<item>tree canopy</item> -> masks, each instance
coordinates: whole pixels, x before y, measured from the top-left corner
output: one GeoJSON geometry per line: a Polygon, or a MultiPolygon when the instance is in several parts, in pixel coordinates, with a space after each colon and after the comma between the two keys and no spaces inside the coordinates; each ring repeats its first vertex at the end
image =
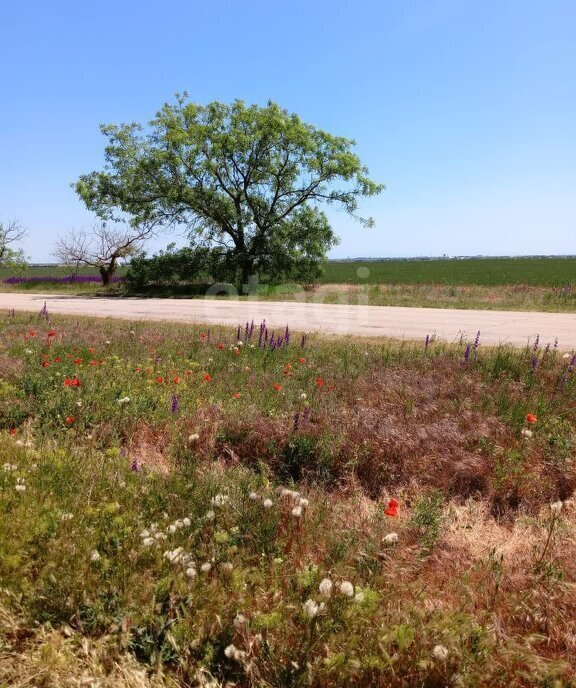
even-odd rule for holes
{"type": "Polygon", "coordinates": [[[172,104],[165,104],[146,128],[138,124],[104,125],[100,128],[107,139],[105,169],[80,176],[74,188],[88,208],[105,220],[128,220],[133,226],[162,227],[185,226],[193,246],[209,248],[238,282],[245,284],[256,274],[294,277],[302,269],[308,272],[320,263],[337,238],[320,206],[325,203],[339,206],[361,223],[371,227],[373,221],[357,215],[359,198],[378,194],[384,187],[370,179],[366,168],[352,149],[355,141],[323,131],[270,102],[266,107],[248,106],[239,99],[229,104],[215,102],[202,106],[189,102],[185,93],[172,104]]]}
{"type": "Polygon", "coordinates": [[[10,220],[8,221],[0,221],[0,267],[8,267],[15,270],[22,269],[26,266],[26,261],[23,249],[14,248],[14,244],[16,244],[26,237],[27,232],[18,220],[10,220]]]}

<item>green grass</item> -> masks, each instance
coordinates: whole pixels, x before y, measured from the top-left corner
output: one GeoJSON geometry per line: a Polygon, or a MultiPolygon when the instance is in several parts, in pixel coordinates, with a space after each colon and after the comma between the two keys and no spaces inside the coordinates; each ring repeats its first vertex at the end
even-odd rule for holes
{"type": "Polygon", "coordinates": [[[525,257],[527,258],[494,258],[458,260],[454,259],[418,260],[356,261],[329,262],[321,282],[327,284],[412,284],[477,285],[492,286],[509,285],[552,286],[560,287],[576,283],[576,257],[564,258],[559,257],[539,258],[525,257]]]}
{"type": "Polygon", "coordinates": [[[466,362],[462,345],[310,337],[304,349],[294,334],[291,346],[273,350],[257,347],[258,333],[238,345],[235,329],[65,318],[49,323],[33,315],[0,320],[0,687],[99,685],[103,688],[213,686],[303,687],[570,686],[576,667],[569,645],[576,632],[574,510],[576,427],[576,379],[567,359],[550,347],[520,350],[478,347],[466,362]],[[386,514],[391,496],[399,502],[398,516],[386,514]],[[564,502],[559,517],[549,509],[558,499],[564,502]],[[538,415],[537,423],[527,426],[528,412],[538,415]]]}

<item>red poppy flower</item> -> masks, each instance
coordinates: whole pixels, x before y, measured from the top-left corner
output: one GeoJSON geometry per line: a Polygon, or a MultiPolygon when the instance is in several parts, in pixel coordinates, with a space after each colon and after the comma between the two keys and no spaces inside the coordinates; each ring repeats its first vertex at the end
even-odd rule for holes
{"type": "Polygon", "coordinates": [[[64,386],[71,387],[77,387],[81,386],[81,382],[78,378],[74,377],[75,378],[68,378],[64,380],[64,386]]]}
{"type": "Polygon", "coordinates": [[[92,360],[88,363],[92,366],[99,365],[99,361],[97,360],[92,360]]]}
{"type": "Polygon", "coordinates": [[[537,416],[531,413],[528,413],[526,416],[526,422],[530,424],[536,423],[537,421],[537,416]]]}
{"type": "Polygon", "coordinates": [[[274,390],[278,392],[282,390],[282,385],[278,384],[274,384],[273,386],[274,390]]]}
{"type": "Polygon", "coordinates": [[[92,354],[93,353],[95,353],[95,348],[92,347],[88,349],[88,352],[92,354]]]}
{"type": "Polygon", "coordinates": [[[83,359],[79,358],[75,358],[73,363],[77,365],[83,363],[83,359]]]}
{"type": "Polygon", "coordinates": [[[219,343],[218,345],[218,349],[221,350],[222,350],[226,347],[225,346],[223,343],[219,343]]]}
{"type": "Polygon", "coordinates": [[[211,381],[212,378],[210,374],[208,373],[206,373],[203,378],[205,382],[207,382],[211,381]]]}
{"type": "Polygon", "coordinates": [[[10,435],[15,436],[16,436],[17,432],[18,431],[14,428],[13,428],[9,430],[10,435]]]}
{"type": "Polygon", "coordinates": [[[241,397],[241,393],[235,392],[237,393],[233,393],[232,396],[235,399],[239,399],[241,397]]]}
{"type": "Polygon", "coordinates": [[[164,378],[162,376],[158,376],[157,378],[156,376],[156,382],[158,383],[162,383],[164,382],[164,378]]]}
{"type": "Polygon", "coordinates": [[[45,361],[42,362],[42,367],[48,367],[50,366],[50,362],[45,360],[45,361]]]}
{"type": "Polygon", "coordinates": [[[37,333],[36,331],[32,330],[30,330],[28,334],[30,338],[31,337],[35,337],[37,333]]]}
{"type": "Polygon", "coordinates": [[[51,338],[56,336],[57,334],[58,333],[54,330],[50,330],[47,334],[47,336],[51,338]]]}
{"type": "Polygon", "coordinates": [[[316,378],[316,379],[315,383],[317,387],[320,387],[325,385],[325,380],[322,378],[316,378]]]}
{"type": "Polygon", "coordinates": [[[66,417],[65,422],[69,425],[73,424],[75,420],[75,418],[71,416],[67,416],[69,417],[66,417]]]}
{"type": "Polygon", "coordinates": [[[390,499],[388,503],[387,507],[384,512],[387,516],[395,517],[398,515],[398,511],[399,505],[398,501],[394,499],[390,499]]]}
{"type": "Polygon", "coordinates": [[[306,358],[302,357],[300,359],[299,357],[299,362],[302,363],[306,363],[306,358]]]}
{"type": "Polygon", "coordinates": [[[204,339],[208,336],[207,335],[205,332],[201,332],[200,334],[200,338],[203,339],[204,339]]]}
{"type": "Polygon", "coordinates": [[[59,357],[55,357],[53,360],[54,363],[60,363],[62,359],[59,357]]]}
{"type": "Polygon", "coordinates": [[[179,384],[181,382],[181,378],[179,376],[175,376],[173,379],[173,381],[175,384],[179,384]]]}

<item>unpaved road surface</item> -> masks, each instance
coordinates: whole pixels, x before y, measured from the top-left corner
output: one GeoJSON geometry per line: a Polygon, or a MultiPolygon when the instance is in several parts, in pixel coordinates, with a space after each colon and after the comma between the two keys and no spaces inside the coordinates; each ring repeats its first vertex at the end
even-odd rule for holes
{"type": "Polygon", "coordinates": [[[367,336],[381,336],[410,339],[423,339],[430,334],[448,341],[457,341],[462,336],[473,339],[479,329],[483,344],[507,343],[517,346],[525,345],[539,334],[542,345],[558,338],[560,348],[564,350],[576,349],[576,314],[418,308],[287,302],[222,300],[206,299],[160,299],[81,297],[67,295],[0,293],[0,312],[9,310],[39,312],[46,301],[49,313],[134,320],[169,321],[237,325],[253,319],[258,323],[265,318],[269,327],[283,328],[287,324],[294,330],[367,336]]]}

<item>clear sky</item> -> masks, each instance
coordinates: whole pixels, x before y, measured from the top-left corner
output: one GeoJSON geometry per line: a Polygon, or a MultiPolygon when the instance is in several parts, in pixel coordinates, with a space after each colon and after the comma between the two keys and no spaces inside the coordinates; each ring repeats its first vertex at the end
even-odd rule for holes
{"type": "MultiPolygon", "coordinates": [[[[317,0],[263,1],[125,0],[89,2],[0,0],[0,218],[19,218],[30,231],[26,252],[35,261],[48,260],[56,234],[91,226],[93,220],[69,185],[82,173],[102,168],[104,142],[98,124],[150,120],[162,103],[185,89],[196,102],[243,100],[263,104],[270,98],[318,127],[356,139],[358,154],[387,190],[361,207],[376,219],[376,228],[368,231],[337,212],[330,216],[342,240],[333,257],[487,254],[576,254],[576,1],[488,0],[317,0]]],[[[173,237],[165,236],[156,245],[166,245],[173,237]]]]}

